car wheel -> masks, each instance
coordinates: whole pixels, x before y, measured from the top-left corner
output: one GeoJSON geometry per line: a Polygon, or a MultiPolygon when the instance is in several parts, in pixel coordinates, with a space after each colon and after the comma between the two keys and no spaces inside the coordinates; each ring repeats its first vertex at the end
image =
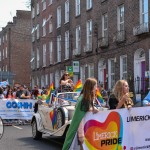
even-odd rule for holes
{"type": "Polygon", "coordinates": [[[65,114],[63,108],[58,108],[57,113],[57,129],[61,127],[65,124],[65,114]]]}
{"type": "Polygon", "coordinates": [[[42,132],[39,132],[37,129],[37,124],[35,118],[32,123],[32,135],[33,139],[37,140],[42,138],[42,132]]]}

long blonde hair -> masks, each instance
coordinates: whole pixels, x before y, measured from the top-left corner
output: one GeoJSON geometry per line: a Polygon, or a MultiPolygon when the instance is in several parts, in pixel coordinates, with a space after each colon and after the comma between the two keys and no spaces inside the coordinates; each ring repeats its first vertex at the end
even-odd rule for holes
{"type": "Polygon", "coordinates": [[[124,80],[118,80],[115,85],[113,89],[113,92],[115,96],[118,100],[120,100],[123,94],[123,88],[124,84],[128,81],[124,80]]]}

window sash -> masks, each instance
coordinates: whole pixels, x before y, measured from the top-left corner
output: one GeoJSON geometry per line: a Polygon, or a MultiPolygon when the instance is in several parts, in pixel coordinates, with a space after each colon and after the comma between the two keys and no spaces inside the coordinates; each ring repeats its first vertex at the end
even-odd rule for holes
{"type": "Polygon", "coordinates": [[[65,23],[68,22],[69,22],[69,1],[66,1],[65,4],[65,23]]]}
{"type": "Polygon", "coordinates": [[[103,15],[102,18],[102,37],[107,37],[108,35],[108,17],[107,13],[103,15]]]}
{"type": "Polygon", "coordinates": [[[65,34],[65,59],[69,59],[69,31],[66,31],[65,34]]]}

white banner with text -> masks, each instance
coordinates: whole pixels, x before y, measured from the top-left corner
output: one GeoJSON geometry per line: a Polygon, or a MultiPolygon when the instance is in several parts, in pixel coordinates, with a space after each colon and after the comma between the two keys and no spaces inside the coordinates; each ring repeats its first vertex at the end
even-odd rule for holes
{"type": "Polygon", "coordinates": [[[0,117],[3,119],[20,119],[31,120],[32,118],[32,117],[34,110],[34,105],[36,101],[37,100],[27,99],[1,99],[0,102],[0,117]]]}
{"type": "Polygon", "coordinates": [[[84,126],[84,132],[85,136],[83,146],[84,150],[99,150],[97,149],[104,150],[141,150],[139,149],[145,150],[149,150],[150,148],[150,132],[149,134],[150,126],[150,107],[139,107],[137,108],[131,108],[130,110],[126,109],[120,109],[104,111],[100,111],[100,112],[96,114],[92,114],[91,112],[87,113],[85,117],[83,118],[84,126]]]}

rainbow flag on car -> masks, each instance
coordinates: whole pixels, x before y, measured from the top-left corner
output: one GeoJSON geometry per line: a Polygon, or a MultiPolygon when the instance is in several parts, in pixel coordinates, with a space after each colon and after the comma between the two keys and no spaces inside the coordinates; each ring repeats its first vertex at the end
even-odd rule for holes
{"type": "Polygon", "coordinates": [[[104,99],[103,99],[99,89],[98,87],[96,91],[97,98],[100,103],[104,103],[105,102],[104,99]]]}
{"type": "Polygon", "coordinates": [[[54,87],[53,83],[51,83],[49,89],[48,90],[48,94],[46,98],[46,102],[48,105],[49,102],[51,93],[54,92],[54,87]]]}
{"type": "Polygon", "coordinates": [[[81,91],[83,87],[82,82],[83,81],[79,80],[78,81],[74,87],[74,90],[72,91],[77,92],[81,92],[81,91]]]}

